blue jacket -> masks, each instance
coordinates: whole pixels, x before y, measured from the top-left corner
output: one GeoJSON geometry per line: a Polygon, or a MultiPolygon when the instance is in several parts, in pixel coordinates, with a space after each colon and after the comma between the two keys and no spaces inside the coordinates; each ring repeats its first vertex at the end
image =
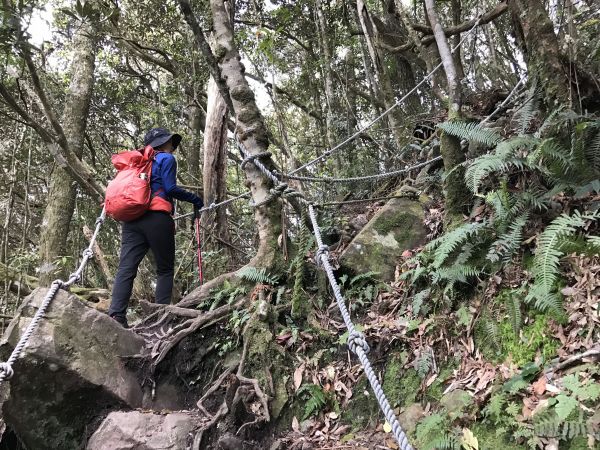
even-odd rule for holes
{"type": "Polygon", "coordinates": [[[164,152],[160,152],[156,154],[155,159],[152,165],[151,182],[151,192],[167,200],[173,204],[173,199],[189,202],[200,208],[204,205],[201,198],[195,194],[178,187],[176,183],[176,177],[177,165],[175,157],[172,154],[164,152]]]}

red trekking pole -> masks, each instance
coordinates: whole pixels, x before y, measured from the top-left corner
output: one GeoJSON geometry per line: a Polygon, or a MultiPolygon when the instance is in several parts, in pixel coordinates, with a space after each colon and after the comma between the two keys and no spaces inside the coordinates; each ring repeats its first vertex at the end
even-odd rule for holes
{"type": "Polygon", "coordinates": [[[195,209],[195,226],[197,246],[197,256],[198,268],[199,282],[201,286],[203,283],[202,259],[201,249],[200,226],[200,216],[199,209],[195,209]]]}

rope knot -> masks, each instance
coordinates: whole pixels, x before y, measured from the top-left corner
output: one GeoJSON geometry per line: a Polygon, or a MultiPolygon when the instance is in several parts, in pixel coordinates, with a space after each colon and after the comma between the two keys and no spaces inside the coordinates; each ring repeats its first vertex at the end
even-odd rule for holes
{"type": "Polygon", "coordinates": [[[208,212],[209,211],[213,209],[216,209],[217,206],[215,202],[212,202],[207,208],[208,212]]]}
{"type": "Polygon", "coordinates": [[[315,261],[318,267],[322,265],[321,259],[321,256],[329,257],[329,248],[328,246],[323,244],[324,245],[320,245],[316,252],[315,257],[315,261]]]}
{"type": "Polygon", "coordinates": [[[245,156],[240,166],[241,166],[242,170],[244,170],[247,164],[250,163],[254,163],[257,158],[265,157],[269,157],[272,155],[271,152],[258,152],[260,153],[245,156]]]}
{"type": "Polygon", "coordinates": [[[81,273],[77,272],[74,272],[69,275],[69,280],[68,278],[67,284],[70,285],[74,283],[79,282],[81,279],[81,273]]]}
{"type": "Polygon", "coordinates": [[[89,248],[88,248],[83,252],[82,256],[89,259],[94,257],[94,251],[89,248]]]}
{"type": "Polygon", "coordinates": [[[100,216],[96,219],[95,224],[97,227],[100,224],[104,223],[105,219],[103,216],[100,216]]]}
{"type": "Polygon", "coordinates": [[[0,373],[4,373],[4,377],[5,379],[9,379],[13,377],[14,372],[12,368],[12,364],[8,362],[2,362],[4,363],[0,363],[0,373]]]}
{"type": "Polygon", "coordinates": [[[350,349],[353,353],[357,354],[357,350],[359,347],[363,350],[365,354],[370,352],[370,348],[363,333],[356,331],[350,333],[348,340],[348,345],[350,349]]]}

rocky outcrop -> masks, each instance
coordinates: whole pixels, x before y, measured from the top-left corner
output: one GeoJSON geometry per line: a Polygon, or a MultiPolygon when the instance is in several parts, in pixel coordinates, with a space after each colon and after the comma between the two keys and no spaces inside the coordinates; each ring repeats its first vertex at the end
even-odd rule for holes
{"type": "Polygon", "coordinates": [[[116,412],[110,413],[90,439],[87,446],[87,450],[182,450],[191,447],[199,422],[198,418],[188,412],[177,412],[166,414],[157,414],[149,412],[131,411],[129,412],[116,412]]]}
{"type": "MultiPolygon", "coordinates": [[[[32,335],[20,358],[13,366],[15,374],[11,380],[2,384],[3,394],[2,414],[7,424],[29,449],[79,448],[102,416],[110,409],[142,407],[143,393],[137,377],[135,368],[128,365],[125,357],[142,353],[144,346],[144,340],[131,331],[125,329],[106,315],[86,305],[76,297],[60,289],[36,332],[32,335]]],[[[20,310],[7,329],[0,346],[1,359],[6,360],[46,294],[46,289],[37,289],[25,300],[20,310]]]]}
{"type": "Polygon", "coordinates": [[[381,281],[391,281],[394,277],[396,262],[401,256],[404,251],[422,245],[425,241],[427,233],[423,222],[424,218],[423,204],[428,201],[428,197],[422,196],[418,198],[406,197],[392,199],[378,211],[362,230],[355,237],[341,255],[340,262],[343,267],[357,274],[372,271],[379,272],[381,281]]]}

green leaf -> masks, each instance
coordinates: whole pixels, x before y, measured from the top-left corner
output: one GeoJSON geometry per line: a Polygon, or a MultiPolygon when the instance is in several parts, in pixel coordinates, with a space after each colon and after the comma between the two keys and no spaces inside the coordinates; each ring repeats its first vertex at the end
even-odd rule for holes
{"type": "Polygon", "coordinates": [[[556,397],[557,403],[555,406],[555,410],[557,415],[560,419],[564,421],[578,406],[577,400],[573,397],[562,394],[560,394],[556,397]]]}

